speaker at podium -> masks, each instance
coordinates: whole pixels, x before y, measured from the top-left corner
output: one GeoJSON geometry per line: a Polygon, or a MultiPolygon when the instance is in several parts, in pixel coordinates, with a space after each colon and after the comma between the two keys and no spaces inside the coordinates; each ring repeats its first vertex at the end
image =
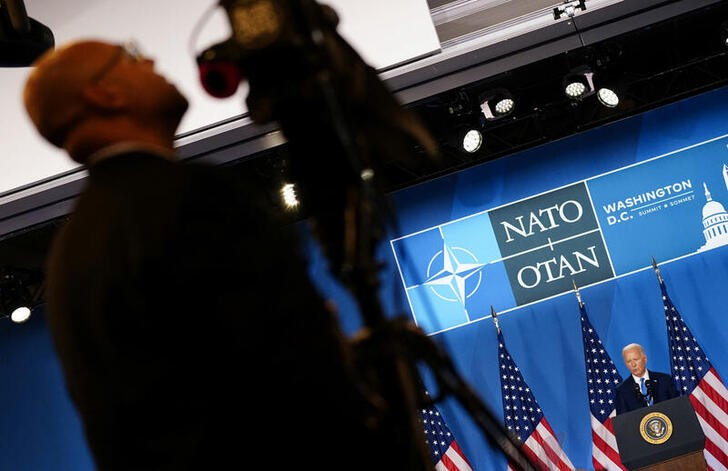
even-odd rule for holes
{"type": "Polygon", "coordinates": [[[630,471],[636,470],[645,471],[681,471],[706,470],[707,466],[703,454],[705,437],[691,403],[687,396],[681,396],[676,398],[660,402],[652,406],[642,408],[618,415],[612,419],[616,439],[622,464],[630,471]]]}

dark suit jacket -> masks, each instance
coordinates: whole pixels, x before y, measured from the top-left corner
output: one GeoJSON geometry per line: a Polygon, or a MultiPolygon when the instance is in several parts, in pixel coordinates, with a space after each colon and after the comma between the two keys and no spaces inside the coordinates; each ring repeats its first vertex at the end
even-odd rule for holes
{"type": "MultiPolygon", "coordinates": [[[[644,399],[636,393],[635,385],[639,386],[630,375],[624,382],[617,387],[616,394],[616,413],[619,414],[645,407],[648,405],[644,399]]],[[[670,375],[663,373],[648,370],[651,383],[652,383],[653,398],[655,404],[662,401],[680,396],[670,375]]]]}
{"type": "Polygon", "coordinates": [[[140,152],[111,157],[90,168],[88,181],[68,222],[54,241],[48,265],[47,318],[69,390],[82,419],[90,449],[100,470],[159,470],[246,469],[251,454],[261,456],[277,469],[296,469],[307,456],[324,446],[328,457],[316,464],[324,469],[339,469],[342,462],[356,464],[355,469],[366,469],[368,455],[375,461],[377,446],[363,446],[360,399],[348,376],[336,323],[309,279],[291,227],[278,223],[266,197],[249,183],[242,186],[217,169],[174,163],[140,152]]]}

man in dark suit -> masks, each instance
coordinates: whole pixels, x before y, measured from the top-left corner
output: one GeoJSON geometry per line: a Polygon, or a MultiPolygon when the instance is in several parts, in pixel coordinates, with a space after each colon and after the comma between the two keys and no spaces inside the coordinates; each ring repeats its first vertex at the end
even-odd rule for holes
{"type": "Polygon", "coordinates": [[[616,413],[619,414],[655,404],[662,401],[680,396],[671,377],[664,373],[646,370],[647,357],[642,346],[634,342],[624,347],[622,352],[623,360],[632,375],[616,388],[616,413]]]}
{"type": "Polygon", "coordinates": [[[66,384],[83,422],[86,437],[98,470],[161,470],[250,469],[251,456],[258,456],[266,469],[296,469],[323,448],[325,457],[316,460],[317,469],[371,469],[386,460],[386,445],[371,443],[366,404],[348,359],[349,355],[334,316],[312,286],[292,228],[283,226],[251,181],[242,186],[217,169],[177,163],[173,143],[176,129],[188,105],[177,89],[154,70],[154,63],[131,46],[81,40],[46,53],[37,63],[26,84],[24,100],[29,115],[40,134],[88,169],[88,179],[70,218],[55,239],[47,266],[47,321],[64,373],[66,384]]]}

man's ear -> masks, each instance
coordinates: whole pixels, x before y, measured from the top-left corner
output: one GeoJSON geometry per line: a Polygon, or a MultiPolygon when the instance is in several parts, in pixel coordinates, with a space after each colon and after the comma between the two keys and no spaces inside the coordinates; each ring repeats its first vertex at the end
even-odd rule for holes
{"type": "Polygon", "coordinates": [[[122,109],[126,106],[127,100],[121,89],[115,85],[106,83],[102,84],[90,84],[83,88],[82,95],[85,101],[91,106],[101,110],[112,111],[122,109]]]}

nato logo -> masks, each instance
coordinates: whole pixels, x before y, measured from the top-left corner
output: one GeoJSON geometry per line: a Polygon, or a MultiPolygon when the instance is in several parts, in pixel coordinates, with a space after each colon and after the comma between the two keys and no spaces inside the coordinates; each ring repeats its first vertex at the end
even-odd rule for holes
{"type": "Polygon", "coordinates": [[[571,290],[573,282],[585,286],[614,276],[613,270],[586,186],[582,182],[491,210],[490,216],[516,302],[519,306],[571,290]]]}
{"type": "Polygon", "coordinates": [[[427,333],[435,333],[468,323],[489,315],[491,304],[511,307],[515,304],[489,218],[485,212],[463,219],[445,224],[391,241],[392,246],[415,322],[427,333]]]}
{"type": "Polygon", "coordinates": [[[451,302],[457,302],[465,306],[465,300],[473,295],[480,286],[482,279],[482,270],[485,264],[479,263],[474,254],[465,248],[457,247],[449,247],[444,243],[443,249],[437,252],[428,263],[427,272],[427,280],[423,283],[430,287],[433,293],[441,299],[451,302]],[[470,279],[469,285],[466,289],[466,283],[470,279]]]}
{"type": "Polygon", "coordinates": [[[615,276],[585,184],[582,182],[432,228],[391,241],[392,246],[415,322],[426,332],[432,333],[463,325],[490,315],[490,305],[502,311],[569,291],[573,282],[584,286],[615,276]]]}

